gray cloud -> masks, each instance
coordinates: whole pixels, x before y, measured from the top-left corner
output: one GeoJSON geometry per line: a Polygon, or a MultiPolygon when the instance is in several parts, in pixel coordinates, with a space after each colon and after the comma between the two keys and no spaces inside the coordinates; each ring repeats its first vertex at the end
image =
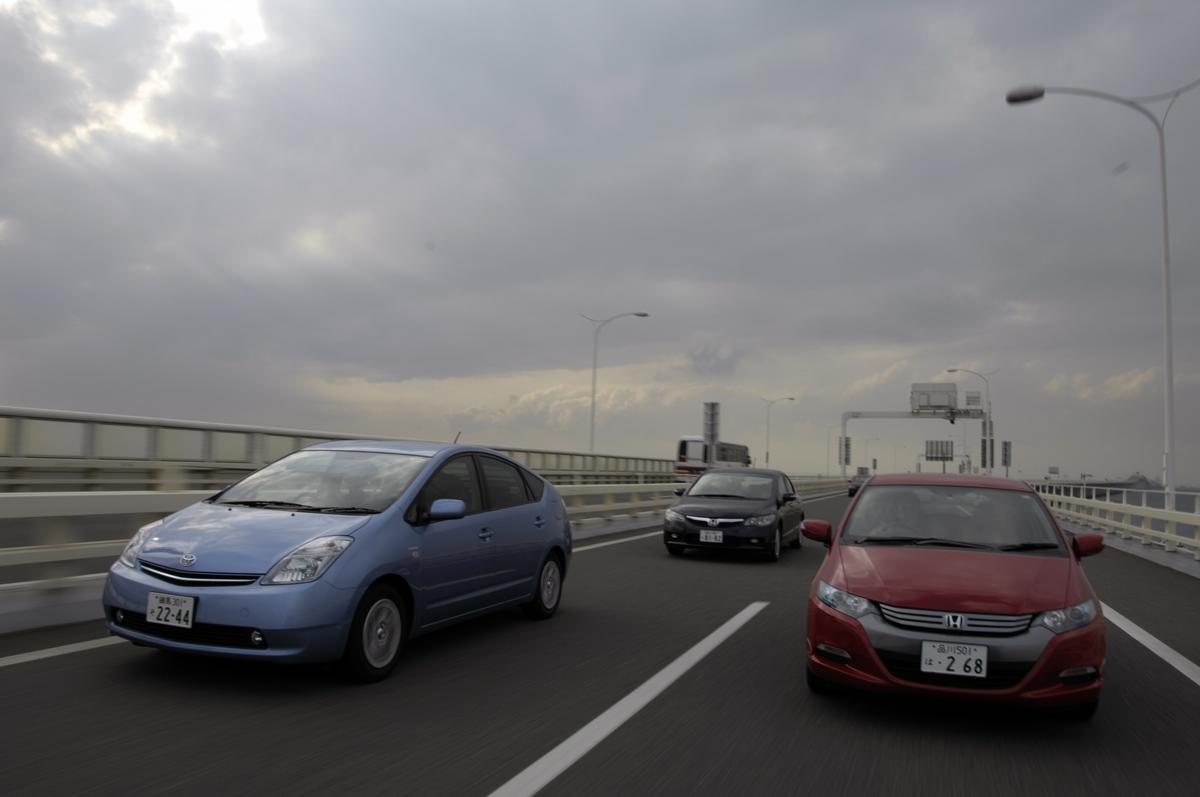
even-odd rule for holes
{"type": "MultiPolygon", "coordinates": [[[[778,421],[791,441],[771,446],[806,468],[824,456],[818,428],[836,421],[850,384],[874,385],[854,395],[879,406],[904,406],[906,382],[966,360],[1002,367],[995,398],[1024,452],[1046,459],[1110,457],[1113,468],[1157,468],[1157,380],[1100,408],[1070,392],[1041,389],[1060,374],[1086,373],[1089,385],[1162,364],[1154,141],[1146,123],[1119,108],[1061,97],[1016,110],[1002,101],[1011,84],[1042,80],[1144,94],[1200,75],[1193,41],[1200,8],[1182,1],[1077,3],[806,5],[786,2],[520,3],[262,3],[265,43],[231,48],[212,32],[176,39],[178,17],[167,3],[114,2],[105,26],[81,18],[82,3],[52,6],[60,24],[48,31],[40,5],[0,6],[0,218],[6,221],[0,241],[0,402],[294,425],[355,424],[356,408],[299,389],[302,379],[439,380],[590,366],[590,328],[576,316],[647,308],[651,319],[605,332],[603,362],[614,367],[659,362],[662,382],[702,382],[757,448],[761,413],[743,395],[810,388],[811,395],[778,421]],[[155,139],[103,125],[57,154],[44,144],[125,103],[153,73],[170,73],[169,88],[146,104],[147,122],[171,135],[155,139]],[[904,348],[892,360],[856,362],[853,352],[904,348]],[[877,385],[869,378],[900,359],[908,364],[877,385]],[[774,364],[799,356],[803,364],[784,374],[774,364]],[[1035,448],[1055,434],[1063,450],[1035,448]]],[[[1188,131],[1200,129],[1200,95],[1181,99],[1170,121],[1178,371],[1199,373],[1200,227],[1186,222],[1200,202],[1200,160],[1188,131]]],[[[557,434],[578,448],[578,399],[533,383],[508,406],[507,394],[448,411],[448,423],[491,418],[507,439],[557,434]]],[[[651,391],[614,405],[607,438],[619,450],[652,455],[698,425],[698,409],[681,408],[651,391]]],[[[1181,456],[1200,482],[1200,422],[1181,418],[1181,456]]]]}

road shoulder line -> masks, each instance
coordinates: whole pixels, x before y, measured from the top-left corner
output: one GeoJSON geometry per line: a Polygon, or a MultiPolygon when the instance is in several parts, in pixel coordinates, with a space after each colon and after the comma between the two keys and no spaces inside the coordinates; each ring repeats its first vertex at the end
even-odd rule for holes
{"type": "Polygon", "coordinates": [[[759,601],[750,604],[637,688],[493,792],[490,797],[529,797],[542,789],[610,735],[760,612],[768,606],[768,602],[759,601]]]}
{"type": "Polygon", "coordinates": [[[1102,602],[1104,617],[1197,685],[1200,686],[1200,667],[1172,648],[1143,629],[1107,604],[1102,602]]]}
{"type": "Polygon", "coordinates": [[[0,668],[83,651],[106,646],[124,643],[127,641],[117,637],[106,637],[98,639],[75,643],[19,654],[11,655],[0,659],[0,668]]]}

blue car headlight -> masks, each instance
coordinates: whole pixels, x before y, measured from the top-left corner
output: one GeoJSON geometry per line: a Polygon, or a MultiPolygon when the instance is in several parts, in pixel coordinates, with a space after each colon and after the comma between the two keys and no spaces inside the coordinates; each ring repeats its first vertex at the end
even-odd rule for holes
{"type": "Polygon", "coordinates": [[[262,579],[262,584],[294,584],[310,582],[320,577],[337,558],[353,542],[353,538],[348,536],[333,536],[314,539],[293,550],[271,569],[262,579]]]}
{"type": "Polygon", "coordinates": [[[684,523],[684,516],[672,509],[667,509],[664,514],[664,520],[666,524],[684,523]]]}
{"type": "Polygon", "coordinates": [[[136,559],[149,534],[156,528],[161,525],[162,520],[158,520],[144,526],[137,531],[126,546],[119,558],[121,563],[131,568],[136,567],[136,559]]]}
{"type": "Polygon", "coordinates": [[[859,618],[873,611],[872,604],[868,599],[836,588],[821,580],[818,585],[817,596],[824,603],[837,611],[854,618],[859,618]]]}
{"type": "Polygon", "coordinates": [[[744,524],[748,526],[759,527],[772,525],[776,520],[776,515],[773,513],[770,514],[746,518],[744,524]]]}
{"type": "Polygon", "coordinates": [[[1097,616],[1096,603],[1090,599],[1077,605],[1060,609],[1045,612],[1038,616],[1034,622],[1035,625],[1042,625],[1057,634],[1083,627],[1095,620],[1097,616]]]}

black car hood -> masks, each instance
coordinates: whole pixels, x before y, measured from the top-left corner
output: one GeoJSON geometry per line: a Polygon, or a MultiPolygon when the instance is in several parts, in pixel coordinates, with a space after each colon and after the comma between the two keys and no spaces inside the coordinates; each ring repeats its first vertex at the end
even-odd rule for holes
{"type": "Polygon", "coordinates": [[[773,499],[734,499],[693,497],[684,495],[671,509],[681,514],[699,517],[744,518],[768,514],[779,510],[773,499]]]}

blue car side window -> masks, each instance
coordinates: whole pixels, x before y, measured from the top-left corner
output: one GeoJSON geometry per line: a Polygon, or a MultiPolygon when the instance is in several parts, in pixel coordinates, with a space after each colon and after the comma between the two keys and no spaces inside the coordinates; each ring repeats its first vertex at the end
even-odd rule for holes
{"type": "Polygon", "coordinates": [[[474,464],[471,456],[461,456],[453,459],[442,466],[430,479],[423,488],[417,501],[417,516],[415,520],[420,521],[434,501],[444,498],[462,500],[466,507],[466,515],[476,514],[482,511],[482,498],[474,464]]]}

